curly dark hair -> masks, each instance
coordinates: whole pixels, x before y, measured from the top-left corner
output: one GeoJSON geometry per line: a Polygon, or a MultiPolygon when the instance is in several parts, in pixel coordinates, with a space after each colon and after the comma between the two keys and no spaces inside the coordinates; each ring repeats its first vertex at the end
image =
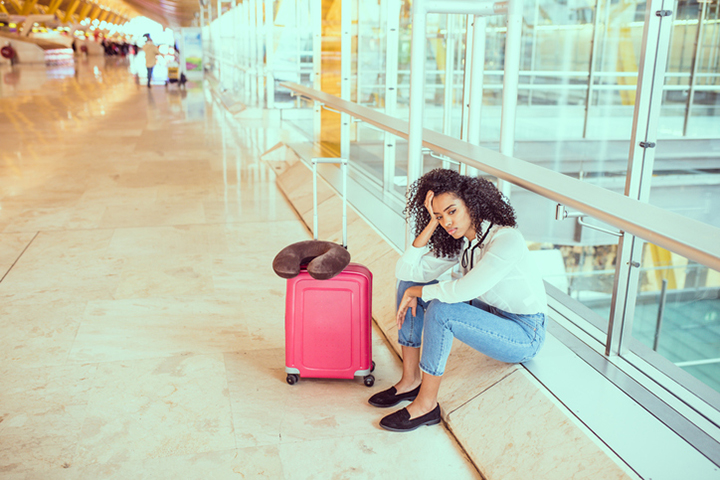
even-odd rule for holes
{"type": "MultiPolygon", "coordinates": [[[[480,227],[483,220],[490,221],[496,225],[516,227],[516,217],[515,212],[505,196],[487,179],[464,176],[452,170],[438,168],[427,173],[411,185],[408,191],[408,201],[403,213],[408,221],[412,219],[414,224],[413,230],[415,236],[419,235],[431,219],[430,215],[424,205],[425,199],[428,191],[433,191],[435,196],[447,193],[451,193],[462,200],[468,209],[475,230],[480,234],[480,227]]],[[[463,245],[464,239],[455,239],[449,235],[441,228],[437,228],[428,243],[433,252],[439,257],[449,258],[459,254],[463,245]]]]}

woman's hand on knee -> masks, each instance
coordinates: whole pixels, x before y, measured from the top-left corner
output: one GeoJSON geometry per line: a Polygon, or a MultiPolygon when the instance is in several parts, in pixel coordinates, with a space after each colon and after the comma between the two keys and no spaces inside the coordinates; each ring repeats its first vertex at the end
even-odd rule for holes
{"type": "Polygon", "coordinates": [[[417,298],[422,295],[422,287],[418,286],[414,286],[407,289],[403,295],[399,305],[396,319],[398,327],[398,329],[401,329],[405,319],[408,308],[410,309],[413,317],[416,317],[417,302],[417,298]]]}

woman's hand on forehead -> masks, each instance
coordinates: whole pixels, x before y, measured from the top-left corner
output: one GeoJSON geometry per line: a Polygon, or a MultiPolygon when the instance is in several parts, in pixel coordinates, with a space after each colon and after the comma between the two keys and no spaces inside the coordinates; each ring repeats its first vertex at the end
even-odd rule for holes
{"type": "Polygon", "coordinates": [[[432,204],[434,197],[434,192],[431,190],[429,190],[426,195],[424,205],[429,213],[431,218],[434,218],[435,216],[433,212],[433,208],[432,204]]]}

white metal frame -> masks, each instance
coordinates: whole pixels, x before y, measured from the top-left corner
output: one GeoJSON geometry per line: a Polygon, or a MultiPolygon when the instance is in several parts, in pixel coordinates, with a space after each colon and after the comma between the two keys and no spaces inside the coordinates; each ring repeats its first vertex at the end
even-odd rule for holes
{"type": "MultiPolygon", "coordinates": [[[[720,234],[720,229],[690,218],[616,193],[606,189],[504,154],[426,129],[422,138],[423,146],[465,164],[585,214],[625,232],[630,233],[715,270],[720,270],[720,243],[716,240],[720,234]]],[[[280,85],[302,96],[352,116],[399,137],[409,139],[409,123],[369,108],[342,100],[335,96],[294,83],[286,82],[280,85]]]]}
{"type": "MultiPolygon", "coordinates": [[[[412,21],[410,95],[410,110],[408,158],[408,187],[421,176],[423,163],[422,140],[424,106],[427,15],[431,13],[454,14],[473,14],[476,18],[491,15],[506,14],[508,25],[503,83],[503,103],[502,107],[500,149],[501,153],[512,156],[514,148],[515,111],[517,104],[518,78],[520,59],[520,41],[522,25],[522,0],[510,0],[506,2],[479,2],[472,0],[415,0],[413,4],[412,21]]],[[[476,73],[484,68],[484,59],[477,56],[485,53],[483,48],[474,48],[479,45],[474,42],[473,47],[473,66],[473,77],[471,91],[478,91],[477,82],[482,89],[482,74],[476,73]]],[[[473,27],[473,38],[484,39],[484,29],[473,27]]],[[[473,116],[473,98],[471,92],[469,116],[473,116]]],[[[509,186],[498,185],[504,193],[509,194],[509,186]]],[[[479,118],[467,123],[477,122],[477,135],[479,135],[479,118]]],[[[481,103],[482,94],[480,89],[479,99],[481,103]]]]}
{"type": "MultiPolygon", "coordinates": [[[[655,145],[657,141],[657,129],[662,101],[663,85],[669,48],[670,34],[675,8],[675,0],[650,0],[647,5],[638,76],[638,80],[625,191],[627,197],[647,203],[649,198],[655,154],[655,145]]],[[[632,332],[632,322],[639,278],[639,269],[642,259],[643,240],[625,230],[618,244],[617,262],[606,346],[606,355],[627,353],[629,349],[625,340],[629,338],[632,332]]]]}

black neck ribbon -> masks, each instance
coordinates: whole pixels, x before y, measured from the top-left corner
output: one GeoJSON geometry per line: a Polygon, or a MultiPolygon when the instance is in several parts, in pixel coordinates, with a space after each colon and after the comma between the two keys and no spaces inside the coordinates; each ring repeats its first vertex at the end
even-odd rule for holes
{"type": "Polygon", "coordinates": [[[485,232],[476,244],[476,245],[471,248],[471,241],[465,249],[462,256],[461,263],[462,268],[468,268],[468,249],[470,252],[470,269],[472,269],[474,264],[474,255],[475,251],[485,240],[494,224],[490,222],[490,224],[485,232]]]}

